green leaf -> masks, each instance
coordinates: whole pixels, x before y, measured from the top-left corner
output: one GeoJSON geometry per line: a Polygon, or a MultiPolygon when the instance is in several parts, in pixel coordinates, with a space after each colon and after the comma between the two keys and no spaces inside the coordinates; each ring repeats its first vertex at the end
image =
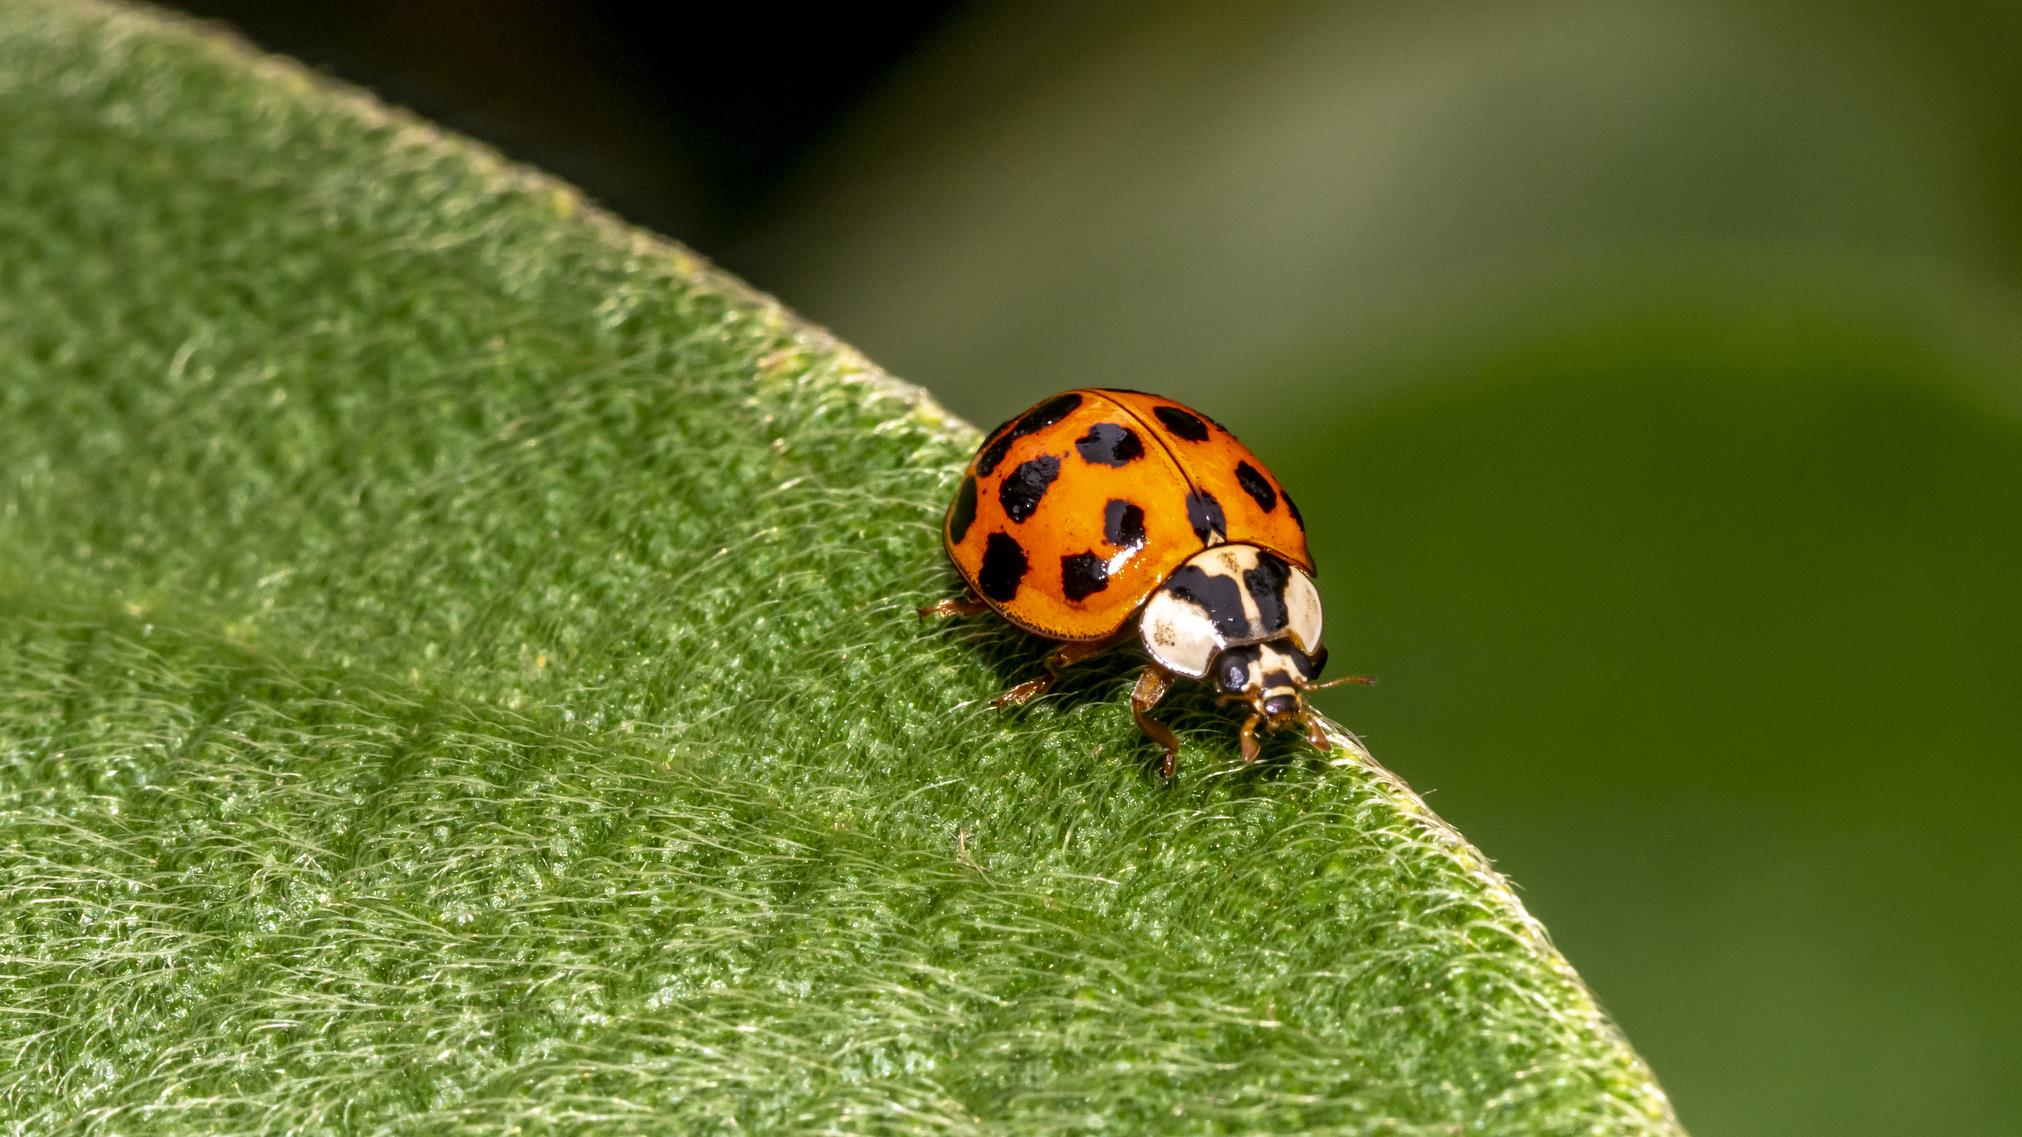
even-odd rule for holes
{"type": "Polygon", "coordinates": [[[1488,863],[1355,746],[1329,761],[1285,740],[1255,769],[1233,758],[1231,725],[1197,692],[1179,700],[1183,772],[1167,788],[1123,706],[1127,662],[1105,663],[1023,713],[998,715],[986,696],[1032,670],[1042,649],[987,621],[922,628],[911,609],[952,589],[934,526],[975,432],[677,246],[625,229],[558,185],[203,30],[122,8],[4,0],[0,8],[0,799],[0,1117],[9,1133],[887,1131],[1676,1133],[1663,1093],[1488,863]]]}

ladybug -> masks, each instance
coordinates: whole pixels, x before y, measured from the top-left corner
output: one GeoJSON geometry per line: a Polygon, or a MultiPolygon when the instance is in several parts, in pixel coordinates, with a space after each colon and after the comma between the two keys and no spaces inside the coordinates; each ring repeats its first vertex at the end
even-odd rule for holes
{"type": "Polygon", "coordinates": [[[1247,704],[1239,748],[1244,761],[1257,760],[1259,723],[1273,731],[1297,726],[1320,751],[1330,744],[1306,703],[1304,693],[1337,684],[1371,682],[1361,675],[1323,683],[1322,611],[1302,518],[1289,495],[1249,449],[1212,419],[1173,400],[1130,390],[1077,389],[1050,397],[991,432],[967,467],[943,526],[944,546],[967,586],[967,595],[919,609],[922,617],[995,612],[1020,629],[1060,644],[1045,660],[1045,674],[1012,687],[994,700],[998,707],[1021,705],[1050,688],[1064,669],[1135,637],[1149,659],[1131,694],[1133,714],[1141,729],[1164,748],[1162,775],[1171,779],[1180,746],[1173,733],[1148,714],[1178,678],[1210,682],[1225,703],[1247,704]]]}

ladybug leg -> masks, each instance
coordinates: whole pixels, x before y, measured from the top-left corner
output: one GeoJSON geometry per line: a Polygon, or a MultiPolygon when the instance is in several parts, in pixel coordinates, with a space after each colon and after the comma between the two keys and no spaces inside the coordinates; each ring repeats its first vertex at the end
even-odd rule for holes
{"type": "Polygon", "coordinates": [[[962,596],[943,600],[917,609],[917,615],[922,619],[974,615],[989,611],[989,605],[972,591],[966,589],[962,596]]]}
{"type": "Polygon", "coordinates": [[[1331,752],[1332,748],[1331,742],[1316,719],[1308,717],[1305,722],[1308,741],[1316,749],[1324,753],[1331,752]]]}
{"type": "Polygon", "coordinates": [[[1245,763],[1253,763],[1257,761],[1260,753],[1260,746],[1255,733],[1260,717],[1257,713],[1253,713],[1248,716],[1239,733],[1239,753],[1245,763]]]}
{"type": "Polygon", "coordinates": [[[1046,674],[1019,684],[1005,691],[993,700],[993,705],[999,708],[1022,705],[1048,690],[1058,679],[1062,671],[1112,646],[1114,639],[1107,640],[1067,642],[1046,657],[1045,664],[1046,674]]]}
{"type": "Polygon", "coordinates": [[[1165,725],[1149,717],[1148,713],[1166,693],[1174,676],[1154,663],[1146,667],[1137,680],[1131,696],[1133,715],[1141,730],[1164,748],[1165,752],[1161,767],[1162,776],[1169,783],[1173,777],[1179,748],[1178,740],[1165,725]]]}

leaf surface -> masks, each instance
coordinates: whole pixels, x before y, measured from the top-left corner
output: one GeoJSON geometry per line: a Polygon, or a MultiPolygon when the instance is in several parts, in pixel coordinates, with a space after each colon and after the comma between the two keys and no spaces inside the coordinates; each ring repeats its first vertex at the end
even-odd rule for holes
{"type": "Polygon", "coordinates": [[[975,432],[678,246],[620,227],[561,186],[207,31],[125,8],[4,0],[0,13],[0,777],[0,1119],[6,1132],[1000,1132],[1676,1133],[1663,1094],[1499,876],[1408,790],[1351,745],[1332,763],[1284,742],[1261,770],[1234,760],[1232,726],[1199,697],[1179,702],[1183,779],[1165,788],[1123,704],[1127,662],[1107,663],[1020,715],[997,715],[986,697],[1032,669],[1042,649],[984,621],[922,628],[911,611],[953,587],[935,527],[975,432]]]}

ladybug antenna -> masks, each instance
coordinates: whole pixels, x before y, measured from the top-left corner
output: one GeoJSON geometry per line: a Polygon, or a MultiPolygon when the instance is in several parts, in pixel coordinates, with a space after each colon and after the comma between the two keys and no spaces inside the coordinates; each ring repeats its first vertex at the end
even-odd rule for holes
{"type": "Polygon", "coordinates": [[[1349,684],[1367,686],[1376,684],[1376,677],[1363,675],[1341,677],[1324,682],[1309,684],[1304,687],[1305,691],[1311,692],[1349,684]]]}

